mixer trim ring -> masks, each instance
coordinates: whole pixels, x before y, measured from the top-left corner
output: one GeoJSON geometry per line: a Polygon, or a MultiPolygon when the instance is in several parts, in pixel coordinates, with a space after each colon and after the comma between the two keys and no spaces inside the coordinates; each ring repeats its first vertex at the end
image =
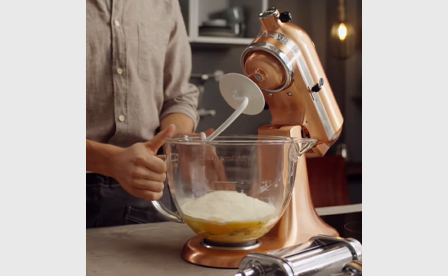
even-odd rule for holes
{"type": "Polygon", "coordinates": [[[216,243],[216,245],[207,244],[211,242],[204,239],[200,240],[200,244],[206,248],[210,249],[221,250],[251,250],[257,248],[261,245],[261,241],[259,240],[258,239],[252,242],[243,243],[237,244],[231,244],[227,247],[224,243],[220,247],[220,243],[216,243]],[[243,246],[246,244],[251,244],[249,245],[243,246]]]}
{"type": "Polygon", "coordinates": [[[283,86],[278,89],[272,90],[266,89],[262,89],[265,91],[274,93],[283,91],[287,87],[290,85],[292,80],[294,76],[294,72],[291,65],[291,61],[285,53],[273,45],[265,42],[257,42],[259,43],[254,43],[247,47],[243,52],[241,58],[241,64],[244,70],[244,64],[246,55],[253,50],[262,50],[267,52],[271,54],[278,60],[279,60],[282,65],[287,73],[286,76],[286,80],[283,86]]]}
{"type": "Polygon", "coordinates": [[[267,37],[274,39],[278,41],[287,47],[289,51],[291,51],[297,58],[297,62],[298,68],[306,85],[309,91],[310,90],[311,91],[314,84],[312,77],[302,53],[298,46],[291,40],[286,36],[280,33],[275,32],[275,33],[264,34],[266,38],[267,37]]]}
{"type": "Polygon", "coordinates": [[[280,33],[276,32],[274,33],[270,33],[266,36],[274,39],[280,42],[284,45],[294,54],[300,53],[300,50],[295,43],[286,36],[280,33]]]}

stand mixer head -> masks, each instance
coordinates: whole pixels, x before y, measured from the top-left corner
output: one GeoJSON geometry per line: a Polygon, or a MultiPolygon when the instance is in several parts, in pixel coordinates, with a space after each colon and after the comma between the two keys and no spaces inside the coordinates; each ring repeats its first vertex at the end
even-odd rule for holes
{"type": "Polygon", "coordinates": [[[270,8],[259,15],[262,28],[257,37],[243,52],[241,58],[241,63],[246,75],[260,87],[271,112],[273,126],[302,126],[302,138],[311,138],[319,140],[316,146],[307,153],[308,157],[322,157],[339,137],[342,130],[343,118],[321,64],[313,42],[304,30],[290,22],[292,16],[286,12],[280,14],[276,8],[270,8]]]}

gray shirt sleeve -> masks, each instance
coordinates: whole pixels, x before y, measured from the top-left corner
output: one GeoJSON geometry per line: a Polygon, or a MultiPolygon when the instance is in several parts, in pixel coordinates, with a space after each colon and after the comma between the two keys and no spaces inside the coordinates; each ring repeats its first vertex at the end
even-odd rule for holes
{"type": "Polygon", "coordinates": [[[181,13],[178,1],[172,1],[173,5],[172,14],[171,18],[175,23],[171,32],[165,59],[164,76],[164,101],[162,111],[160,117],[161,120],[170,114],[177,113],[181,113],[190,117],[194,123],[194,130],[196,130],[199,119],[199,115],[197,110],[199,91],[193,84],[189,83],[191,72],[191,64],[192,56],[185,25],[181,13]]]}

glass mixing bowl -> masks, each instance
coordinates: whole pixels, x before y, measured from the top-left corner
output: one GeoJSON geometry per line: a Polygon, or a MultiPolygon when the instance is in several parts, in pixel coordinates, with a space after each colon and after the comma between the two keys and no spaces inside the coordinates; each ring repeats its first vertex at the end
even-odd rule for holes
{"type": "Polygon", "coordinates": [[[165,158],[167,166],[167,175],[168,183],[177,212],[173,212],[166,208],[159,201],[152,201],[157,210],[169,220],[179,222],[184,222],[199,235],[208,241],[227,244],[243,243],[255,240],[266,234],[274,226],[281,216],[290,200],[296,174],[297,162],[301,155],[314,146],[317,140],[309,139],[299,139],[287,137],[261,136],[221,136],[211,141],[202,140],[198,137],[183,136],[167,139],[165,143],[165,158]]]}

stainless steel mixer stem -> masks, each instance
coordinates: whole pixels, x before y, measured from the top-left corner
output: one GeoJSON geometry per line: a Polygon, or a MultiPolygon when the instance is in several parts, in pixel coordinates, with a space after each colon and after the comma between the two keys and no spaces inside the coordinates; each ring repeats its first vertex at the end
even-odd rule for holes
{"type": "Polygon", "coordinates": [[[313,238],[307,243],[294,246],[266,254],[250,254],[241,261],[239,272],[234,276],[297,276],[301,275],[312,276],[318,276],[341,275],[354,276],[362,275],[362,265],[361,261],[362,257],[362,247],[358,240],[338,238],[323,236],[318,236],[313,238]]]}

